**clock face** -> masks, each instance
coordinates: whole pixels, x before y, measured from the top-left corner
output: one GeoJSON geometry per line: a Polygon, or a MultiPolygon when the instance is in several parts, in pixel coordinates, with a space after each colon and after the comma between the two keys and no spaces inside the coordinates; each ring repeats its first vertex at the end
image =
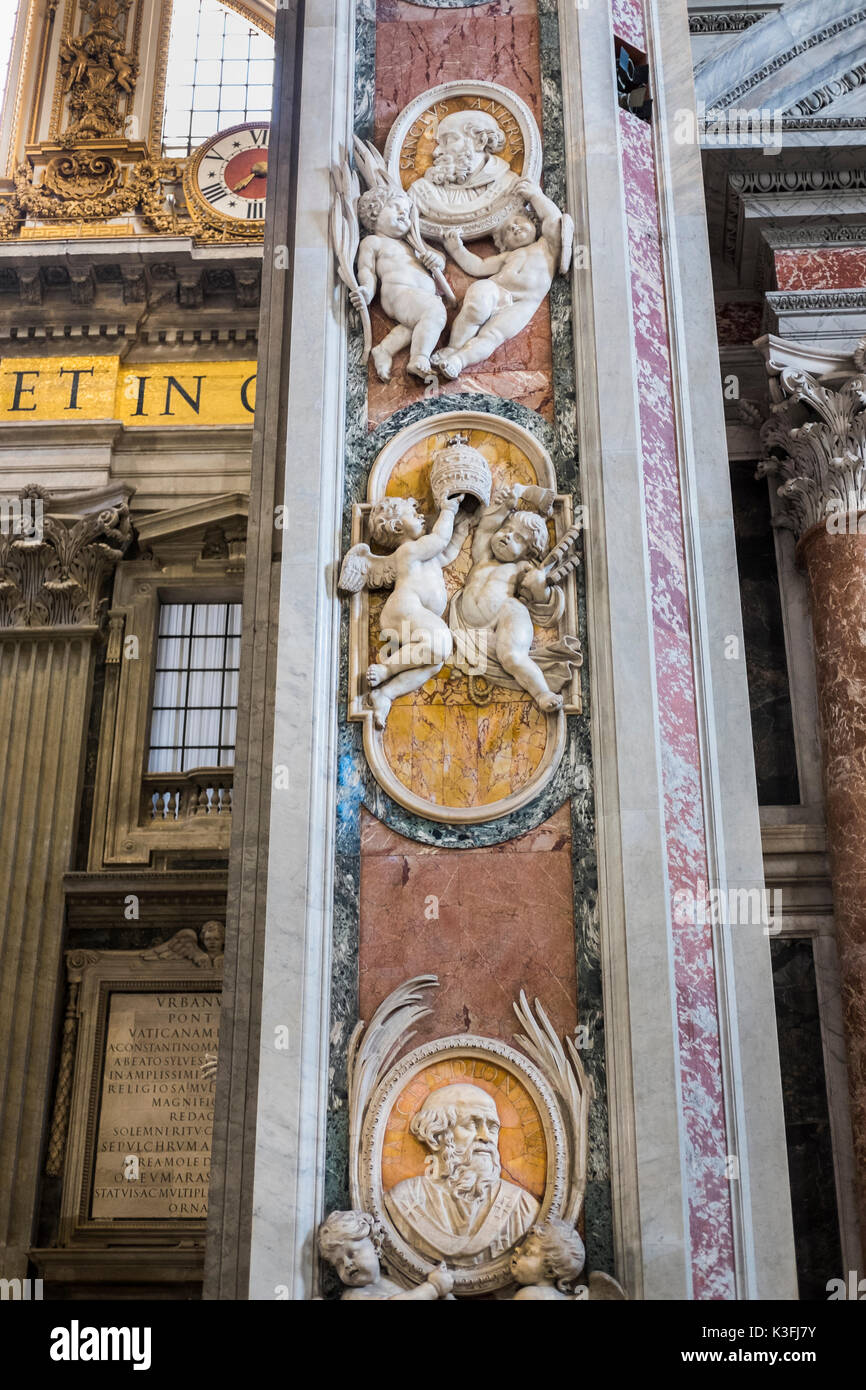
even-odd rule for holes
{"type": "Polygon", "coordinates": [[[252,123],[235,127],[214,136],[197,151],[191,171],[192,191],[197,198],[206,204],[210,213],[249,224],[262,223],[265,217],[267,191],[269,124],[252,123]]]}

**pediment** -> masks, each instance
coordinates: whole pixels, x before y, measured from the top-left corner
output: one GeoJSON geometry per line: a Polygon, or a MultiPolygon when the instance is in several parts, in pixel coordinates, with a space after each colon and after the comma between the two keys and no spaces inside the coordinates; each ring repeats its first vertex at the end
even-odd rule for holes
{"type": "Polygon", "coordinates": [[[153,553],[155,558],[194,558],[203,560],[230,561],[234,558],[243,561],[249,504],[248,495],[234,491],[136,518],[135,522],[140,548],[153,553]]]}

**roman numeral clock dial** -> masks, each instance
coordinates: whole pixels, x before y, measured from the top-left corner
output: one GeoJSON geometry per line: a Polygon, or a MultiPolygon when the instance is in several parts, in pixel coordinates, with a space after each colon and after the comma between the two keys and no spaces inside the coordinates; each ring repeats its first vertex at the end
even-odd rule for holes
{"type": "Polygon", "coordinates": [[[203,144],[195,153],[188,167],[185,185],[191,210],[204,214],[211,226],[222,224],[235,236],[242,226],[256,236],[262,235],[267,199],[269,124],[247,123],[218,133],[203,144]]]}

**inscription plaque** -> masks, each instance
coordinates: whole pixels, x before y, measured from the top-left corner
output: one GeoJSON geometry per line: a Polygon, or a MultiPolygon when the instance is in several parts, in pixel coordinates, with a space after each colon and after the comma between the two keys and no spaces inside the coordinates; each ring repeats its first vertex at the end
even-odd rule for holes
{"type": "Polygon", "coordinates": [[[120,1232],[133,1243],[185,1238],[197,1243],[203,1239],[207,1214],[224,943],[223,923],[208,921],[198,929],[183,928],[171,938],[143,951],[68,951],[68,1002],[49,1150],[63,1177],[59,1245],[116,1243],[120,1232]]]}
{"type": "Polygon", "coordinates": [[[153,990],[139,993],[110,993],[100,1107],[95,1147],[91,1216],[95,1219],[205,1219],[207,1212],[215,1079],[208,1075],[218,1047],[219,996],[208,992],[186,993],[153,990]]]}

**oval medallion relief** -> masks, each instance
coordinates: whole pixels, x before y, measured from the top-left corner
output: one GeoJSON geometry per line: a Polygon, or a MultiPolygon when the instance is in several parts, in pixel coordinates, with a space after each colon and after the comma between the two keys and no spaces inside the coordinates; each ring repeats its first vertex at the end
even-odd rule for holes
{"type": "Polygon", "coordinates": [[[429,417],[404,428],[379,454],[370,473],[366,503],[353,508],[352,547],[344,561],[339,587],[352,592],[349,662],[349,718],[364,721],[364,752],[377,781],[394,800],[417,815],[449,823],[483,822],[510,813],[536,796],[554,773],[565,747],[565,714],[580,711],[579,651],[572,498],[556,492],[555,470],[544,448],[522,426],[479,412],[456,411],[429,417]]]}

